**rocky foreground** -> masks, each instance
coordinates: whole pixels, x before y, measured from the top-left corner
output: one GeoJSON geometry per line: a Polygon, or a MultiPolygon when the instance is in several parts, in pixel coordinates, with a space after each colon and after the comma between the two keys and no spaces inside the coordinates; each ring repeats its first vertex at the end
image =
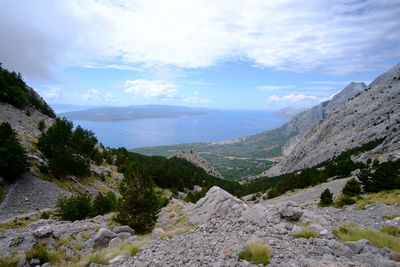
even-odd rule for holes
{"type": "MultiPolygon", "coordinates": [[[[0,236],[0,256],[14,252],[21,256],[21,264],[29,267],[29,262],[24,262],[23,251],[29,249],[36,243],[46,240],[46,245],[51,249],[60,244],[60,239],[72,236],[71,244],[81,242],[81,246],[65,245],[66,257],[64,264],[86,253],[92,253],[101,249],[117,247],[123,243],[135,244],[142,246],[134,257],[115,254],[107,261],[109,266],[249,266],[253,264],[238,258],[238,253],[245,249],[245,244],[251,240],[263,240],[270,245],[273,255],[268,266],[400,266],[394,259],[393,253],[387,248],[379,249],[365,239],[355,242],[339,242],[332,232],[335,228],[351,221],[361,227],[377,229],[386,224],[400,227],[400,219],[386,220],[381,216],[400,213],[400,207],[381,204],[370,205],[363,210],[356,210],[350,206],[345,209],[310,207],[304,208],[291,201],[270,204],[266,202],[255,205],[250,205],[215,186],[195,205],[174,200],[160,212],[157,227],[150,236],[136,236],[133,230],[125,226],[109,226],[110,216],[99,216],[89,220],[72,222],[61,222],[54,220],[40,220],[24,228],[5,230],[0,236]],[[294,234],[299,232],[304,228],[312,229],[320,235],[315,238],[295,238],[294,234]]],[[[79,261],[81,265],[90,264],[90,261],[79,261]]],[[[98,266],[92,262],[91,266],[98,266]]],[[[33,262],[33,267],[38,262],[33,262]]]]}

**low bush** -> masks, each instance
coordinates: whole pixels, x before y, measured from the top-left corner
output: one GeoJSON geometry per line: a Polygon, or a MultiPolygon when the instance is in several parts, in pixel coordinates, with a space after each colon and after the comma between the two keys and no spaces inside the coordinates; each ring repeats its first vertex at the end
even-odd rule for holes
{"type": "Polygon", "coordinates": [[[360,194],[361,190],[361,185],[357,180],[353,178],[348,181],[347,182],[344,187],[342,191],[342,194],[350,196],[354,196],[360,194]]]}
{"type": "Polygon", "coordinates": [[[307,228],[305,228],[299,232],[294,234],[294,237],[297,238],[304,238],[308,239],[312,237],[313,238],[315,238],[319,236],[319,234],[314,230],[307,228]]]}
{"type": "Polygon", "coordinates": [[[320,206],[327,206],[333,203],[333,195],[328,188],[326,189],[321,193],[320,200],[320,206]]]}
{"type": "Polygon", "coordinates": [[[58,202],[56,206],[56,210],[57,214],[61,219],[70,221],[81,220],[88,218],[92,213],[92,208],[91,199],[90,195],[86,194],[80,194],[80,195],[67,198],[63,197],[59,198],[58,202]]]}
{"type": "Polygon", "coordinates": [[[255,264],[262,264],[267,265],[269,262],[269,260],[272,256],[271,250],[268,244],[260,240],[250,241],[246,246],[246,249],[238,254],[239,258],[252,262],[255,264]]]}
{"type": "Polygon", "coordinates": [[[335,205],[336,207],[341,208],[345,206],[355,204],[356,202],[355,200],[347,196],[344,196],[340,198],[335,202],[335,205]]]}
{"type": "Polygon", "coordinates": [[[116,210],[117,206],[117,199],[115,195],[111,190],[104,195],[100,192],[97,195],[93,201],[93,209],[94,215],[102,215],[116,210]]]}

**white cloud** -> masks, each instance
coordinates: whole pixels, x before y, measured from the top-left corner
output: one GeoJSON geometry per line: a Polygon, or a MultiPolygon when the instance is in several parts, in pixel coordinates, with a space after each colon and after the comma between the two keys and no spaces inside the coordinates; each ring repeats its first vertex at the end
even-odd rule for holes
{"type": "Polygon", "coordinates": [[[194,103],[194,104],[198,103],[207,104],[211,102],[210,100],[201,98],[199,96],[199,92],[195,91],[194,94],[194,96],[187,97],[183,99],[184,102],[189,103],[194,103]]]}
{"type": "Polygon", "coordinates": [[[158,80],[149,80],[140,79],[136,80],[127,80],[125,83],[125,92],[133,94],[133,98],[139,97],[150,98],[173,99],[177,98],[177,88],[178,86],[173,83],[168,81],[158,80]]]}
{"type": "Polygon", "coordinates": [[[103,94],[97,90],[95,89],[90,89],[88,92],[80,95],[83,101],[98,101],[107,103],[115,101],[113,93],[109,92],[106,92],[103,94]]]}
{"type": "Polygon", "coordinates": [[[107,0],[35,1],[23,0],[17,1],[5,0],[0,10],[0,58],[6,66],[11,65],[22,72],[28,68],[24,63],[28,62],[32,72],[36,63],[37,69],[50,68],[62,60],[64,64],[95,67],[131,68],[155,66],[174,66],[184,68],[195,68],[212,66],[222,61],[247,60],[258,66],[298,72],[315,71],[325,73],[346,74],[371,70],[383,70],[389,67],[386,61],[400,56],[400,35],[398,34],[400,5],[398,1],[355,0],[339,1],[255,0],[220,1],[144,0],[129,1],[125,0],[107,0]]]}
{"type": "Polygon", "coordinates": [[[61,86],[57,85],[47,85],[46,87],[50,89],[47,91],[42,91],[41,94],[42,94],[44,98],[49,99],[56,99],[60,97],[62,91],[61,86]]]}
{"type": "Polygon", "coordinates": [[[329,98],[323,97],[321,98],[313,95],[295,94],[291,94],[284,96],[280,97],[276,95],[273,95],[267,98],[267,105],[279,106],[282,107],[286,106],[303,107],[309,107],[313,105],[315,105],[323,101],[329,100],[329,98]]]}
{"type": "Polygon", "coordinates": [[[257,86],[257,89],[265,91],[274,91],[284,89],[288,89],[295,88],[295,86],[289,85],[280,86],[268,85],[259,85],[261,86],[257,86]]]}
{"type": "Polygon", "coordinates": [[[307,83],[313,84],[324,85],[347,85],[351,82],[349,81],[311,81],[307,83]]]}

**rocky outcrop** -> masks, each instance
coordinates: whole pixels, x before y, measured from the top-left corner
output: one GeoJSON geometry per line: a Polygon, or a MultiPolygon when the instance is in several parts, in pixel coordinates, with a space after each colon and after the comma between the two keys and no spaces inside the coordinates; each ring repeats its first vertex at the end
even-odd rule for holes
{"type": "Polygon", "coordinates": [[[383,160],[400,158],[400,135],[397,133],[400,128],[400,64],[375,79],[372,83],[354,98],[327,114],[325,118],[313,127],[310,130],[297,144],[288,156],[278,164],[261,175],[266,176],[273,176],[292,171],[313,166],[335,156],[348,149],[360,146],[370,141],[380,138],[386,137],[385,141],[380,145],[371,151],[359,156],[359,160],[364,160],[378,157],[383,160]]]}
{"type": "Polygon", "coordinates": [[[220,172],[216,169],[208,162],[204,159],[197,153],[193,151],[181,150],[177,150],[168,158],[174,158],[172,157],[180,158],[184,159],[205,170],[207,174],[221,179],[225,179],[224,178],[220,172]]]}

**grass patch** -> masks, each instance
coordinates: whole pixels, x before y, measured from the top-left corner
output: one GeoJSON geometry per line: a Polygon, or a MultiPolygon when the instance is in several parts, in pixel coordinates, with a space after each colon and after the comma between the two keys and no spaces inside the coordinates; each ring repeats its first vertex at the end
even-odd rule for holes
{"type": "Polygon", "coordinates": [[[30,224],[39,220],[39,218],[35,218],[26,220],[25,218],[19,218],[21,219],[16,218],[12,221],[8,222],[0,223],[0,230],[13,229],[18,229],[23,228],[30,224]]]}
{"type": "Polygon", "coordinates": [[[294,234],[294,237],[297,238],[304,238],[308,239],[312,237],[313,238],[315,238],[319,236],[319,234],[314,230],[307,228],[302,229],[300,232],[294,234]]]}
{"type": "Polygon", "coordinates": [[[2,202],[4,198],[5,188],[4,187],[0,187],[0,204],[2,202]]]}
{"type": "Polygon", "coordinates": [[[397,227],[390,225],[387,225],[383,226],[380,230],[380,232],[393,236],[398,236],[400,233],[399,229],[397,227]]]}
{"type": "Polygon", "coordinates": [[[350,241],[357,241],[362,239],[366,239],[373,243],[376,247],[381,248],[386,247],[397,253],[400,253],[400,238],[390,235],[386,233],[380,232],[373,230],[360,228],[354,225],[346,225],[348,226],[343,226],[336,229],[332,232],[343,242],[350,241]]]}
{"type": "Polygon", "coordinates": [[[18,264],[20,260],[20,257],[16,256],[7,256],[9,257],[4,257],[0,258],[0,267],[15,267],[19,266],[18,264]]]}
{"type": "Polygon", "coordinates": [[[359,209],[364,209],[365,206],[370,204],[381,203],[389,205],[399,204],[400,206],[400,197],[397,195],[400,195],[400,189],[396,189],[398,190],[387,190],[376,193],[372,193],[365,195],[365,197],[361,199],[356,200],[359,209]]]}
{"type": "Polygon", "coordinates": [[[43,264],[49,261],[49,254],[45,246],[41,245],[39,245],[26,252],[25,253],[27,260],[29,261],[32,259],[38,259],[40,262],[40,264],[43,264]]]}
{"type": "Polygon", "coordinates": [[[269,262],[269,260],[272,256],[271,250],[269,246],[269,245],[262,241],[253,241],[247,244],[246,245],[246,249],[238,254],[239,258],[242,259],[252,262],[255,264],[262,264],[267,265],[269,262]]]}
{"type": "Polygon", "coordinates": [[[400,217],[400,214],[396,213],[397,214],[386,215],[382,216],[382,219],[389,220],[396,219],[394,218],[400,217]]]}
{"type": "Polygon", "coordinates": [[[81,237],[85,240],[89,239],[89,238],[92,234],[93,233],[89,230],[86,230],[80,233],[81,237]]]}
{"type": "Polygon", "coordinates": [[[72,264],[72,266],[82,266],[86,264],[87,266],[93,263],[101,264],[106,265],[114,257],[119,255],[123,255],[131,257],[135,256],[140,248],[145,243],[136,244],[132,244],[123,242],[119,246],[111,248],[104,248],[88,254],[82,255],[77,261],[72,264]]]}

